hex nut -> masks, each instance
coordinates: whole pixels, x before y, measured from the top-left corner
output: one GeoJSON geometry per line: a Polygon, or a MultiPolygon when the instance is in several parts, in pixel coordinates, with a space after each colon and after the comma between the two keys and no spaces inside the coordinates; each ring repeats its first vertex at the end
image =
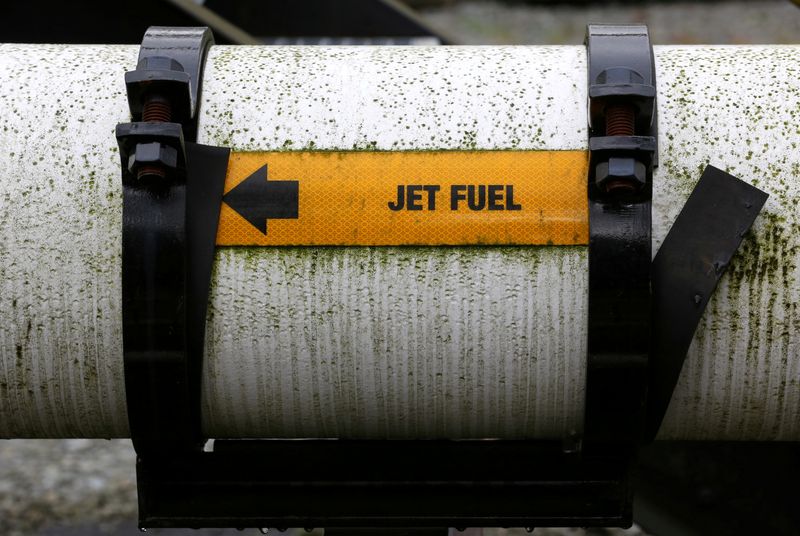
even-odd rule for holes
{"type": "Polygon", "coordinates": [[[598,187],[604,190],[606,185],[611,181],[623,181],[631,183],[637,190],[646,184],[646,168],[644,164],[633,158],[625,157],[611,157],[607,161],[597,163],[595,170],[595,182],[598,187]]]}
{"type": "Polygon", "coordinates": [[[156,165],[173,169],[177,167],[178,157],[178,153],[175,148],[158,142],[152,142],[148,143],[140,143],[136,145],[134,150],[129,157],[128,168],[131,173],[135,173],[140,167],[156,165]]]}

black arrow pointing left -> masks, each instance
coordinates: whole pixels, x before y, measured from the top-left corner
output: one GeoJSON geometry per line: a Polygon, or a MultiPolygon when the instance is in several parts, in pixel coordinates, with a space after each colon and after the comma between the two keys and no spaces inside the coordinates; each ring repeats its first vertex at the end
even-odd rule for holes
{"type": "Polygon", "coordinates": [[[267,175],[267,165],[265,164],[223,196],[223,201],[266,236],[268,219],[298,219],[299,194],[298,181],[269,181],[267,175]]]}

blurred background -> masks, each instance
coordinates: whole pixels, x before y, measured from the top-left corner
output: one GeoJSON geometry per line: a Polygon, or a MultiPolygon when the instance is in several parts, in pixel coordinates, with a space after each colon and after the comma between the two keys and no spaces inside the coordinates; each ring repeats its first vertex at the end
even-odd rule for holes
{"type": "Polygon", "coordinates": [[[43,0],[24,2],[7,2],[0,24],[0,39],[4,42],[103,43],[138,43],[149,25],[210,25],[219,44],[227,43],[418,44],[446,43],[463,44],[581,44],[586,22],[643,22],[649,25],[653,41],[658,44],[687,43],[739,44],[750,43],[797,43],[800,22],[795,0],[704,1],[632,0],[613,2],[594,2],[586,0],[297,0],[286,2],[271,0],[142,0],[135,2],[109,2],[105,0],[43,0]]]}
{"type": "MultiPolygon", "coordinates": [[[[692,2],[656,1],[600,2],[556,0],[525,1],[427,0],[297,0],[289,2],[256,0],[142,0],[135,2],[112,2],[97,0],[8,2],[0,19],[0,42],[51,43],[138,43],[149,25],[211,25],[219,44],[425,45],[458,44],[581,44],[587,22],[648,23],[654,44],[776,44],[800,42],[800,8],[788,0],[713,1],[692,2]]],[[[535,534],[614,534],[666,536],[680,534],[800,534],[800,490],[800,449],[795,445],[659,443],[645,450],[638,470],[637,525],[628,530],[536,529],[535,534]]],[[[134,456],[129,440],[0,440],[0,536],[138,535],[134,456]]],[[[157,534],[237,534],[236,530],[153,531],[157,534]]],[[[525,534],[525,530],[499,530],[492,534],[525,534]]],[[[481,530],[468,530],[464,536],[477,536],[481,530]]]]}

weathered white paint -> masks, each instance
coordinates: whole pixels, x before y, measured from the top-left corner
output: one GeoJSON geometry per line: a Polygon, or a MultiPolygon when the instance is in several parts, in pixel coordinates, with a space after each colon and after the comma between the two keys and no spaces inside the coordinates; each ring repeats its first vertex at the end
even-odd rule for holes
{"type": "MultiPolygon", "coordinates": [[[[206,429],[228,436],[513,437],[522,435],[557,436],[567,429],[580,427],[584,384],[586,248],[403,248],[231,249],[220,250],[211,305],[204,413],[206,429]],[[225,356],[238,356],[234,367],[225,356]]],[[[316,148],[325,150],[484,149],[582,149],[586,144],[584,55],[579,47],[475,48],[327,48],[217,47],[211,53],[200,123],[204,142],[229,145],[239,150],[316,148]]]]}
{"type": "Polygon", "coordinates": [[[121,184],[114,130],[117,122],[129,120],[123,76],[136,63],[137,47],[0,45],[0,258],[0,437],[99,437],[126,436],[127,430],[122,364],[121,321],[121,184]]]}
{"type": "MultiPolygon", "coordinates": [[[[203,410],[206,430],[211,436],[440,437],[544,437],[579,428],[582,414],[586,325],[586,248],[483,248],[225,248],[218,251],[209,316],[203,410]]],[[[121,73],[135,65],[137,47],[0,46],[0,320],[0,437],[123,436],[127,433],[121,360],[120,265],[121,192],[114,125],[128,118],[121,73]]],[[[667,438],[800,439],[800,295],[799,150],[800,84],[797,47],[657,48],[662,164],[655,177],[654,244],[657,248],[707,162],[719,166],[768,191],[772,195],[752,234],[724,278],[698,332],[661,436],[667,438]]],[[[585,149],[585,57],[583,47],[368,48],[214,47],[209,55],[200,119],[200,141],[245,149],[585,149]]]]}
{"type": "Polygon", "coordinates": [[[658,75],[660,146],[662,164],[655,177],[653,218],[654,249],[659,246],[706,164],[713,164],[768,192],[770,198],[716,290],[696,334],[660,435],[665,438],[710,439],[800,439],[800,209],[800,47],[669,47],[658,49],[656,57],[658,75]]]}

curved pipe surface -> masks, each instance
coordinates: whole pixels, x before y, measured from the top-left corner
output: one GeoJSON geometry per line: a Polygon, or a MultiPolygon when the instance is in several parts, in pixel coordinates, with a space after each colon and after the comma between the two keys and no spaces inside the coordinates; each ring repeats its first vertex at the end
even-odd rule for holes
{"type": "MultiPolygon", "coordinates": [[[[215,262],[207,330],[203,412],[205,431],[212,437],[371,437],[375,438],[556,437],[580,428],[585,383],[587,252],[582,246],[556,247],[219,248],[215,262]]],[[[0,45],[0,362],[0,437],[125,437],[127,433],[121,338],[121,183],[114,125],[129,120],[123,74],[135,66],[138,47],[0,45]]],[[[665,439],[800,440],[800,246],[799,47],[656,47],[661,163],[654,177],[653,232],[655,252],[707,163],[713,164],[769,192],[768,203],[721,282],[700,325],[659,437],[665,439]]],[[[199,141],[240,150],[586,150],[586,53],[583,47],[216,47],[208,55],[199,120],[199,141]]]]}

